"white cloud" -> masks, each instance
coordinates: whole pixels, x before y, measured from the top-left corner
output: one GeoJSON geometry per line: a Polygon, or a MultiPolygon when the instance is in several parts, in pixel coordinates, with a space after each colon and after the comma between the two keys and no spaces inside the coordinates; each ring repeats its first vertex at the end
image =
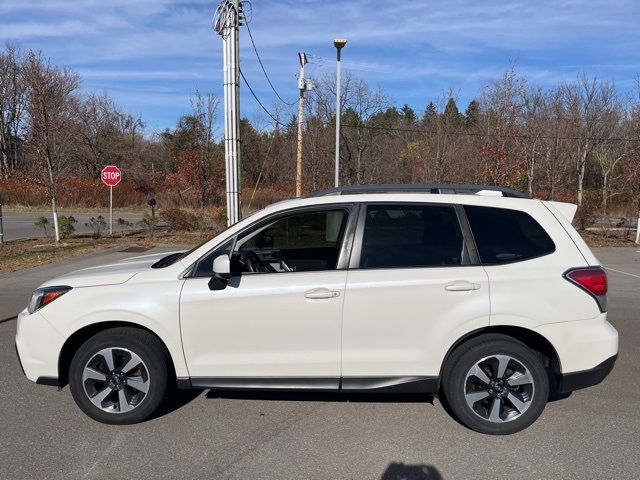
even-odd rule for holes
{"type": "MultiPolygon", "coordinates": [[[[624,85],[631,73],[639,71],[640,13],[636,0],[559,0],[555,1],[503,0],[400,1],[380,0],[254,0],[250,27],[268,72],[283,97],[294,98],[298,50],[313,54],[308,74],[318,76],[335,71],[334,37],[345,36],[350,40],[344,52],[344,66],[374,83],[379,83],[398,99],[435,97],[444,85],[464,89],[463,95],[477,95],[476,89],[500,75],[511,58],[517,61],[518,71],[544,86],[574,77],[578,71],[594,72],[624,85]]],[[[146,102],[163,102],[169,110],[185,100],[196,83],[221,92],[221,39],[212,33],[210,23],[216,0],[0,0],[0,40],[18,41],[23,47],[42,49],[56,63],[72,66],[83,75],[86,88],[104,88],[114,93],[125,107],[146,102]],[[169,84],[175,93],[159,93],[157,86],[169,84]]],[[[247,35],[243,29],[241,45],[242,67],[266,105],[274,98],[259,69],[247,35]]]]}

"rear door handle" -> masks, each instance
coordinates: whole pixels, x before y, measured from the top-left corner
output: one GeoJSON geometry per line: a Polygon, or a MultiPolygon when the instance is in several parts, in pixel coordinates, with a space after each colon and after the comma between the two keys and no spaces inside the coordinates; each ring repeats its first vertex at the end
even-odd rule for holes
{"type": "Polygon", "coordinates": [[[305,292],[304,296],[308,299],[328,299],[338,297],[341,293],[338,291],[334,291],[324,288],[318,288],[305,292]]]}
{"type": "Polygon", "coordinates": [[[462,281],[457,281],[451,282],[445,285],[445,290],[450,291],[469,291],[476,290],[480,289],[480,284],[474,283],[464,280],[462,281]]]}

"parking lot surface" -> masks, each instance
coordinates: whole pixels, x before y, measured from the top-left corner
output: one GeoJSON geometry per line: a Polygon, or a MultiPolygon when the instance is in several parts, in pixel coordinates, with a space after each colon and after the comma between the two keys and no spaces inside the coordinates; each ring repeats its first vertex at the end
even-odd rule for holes
{"type": "Polygon", "coordinates": [[[232,393],[205,391],[185,391],[163,414],[145,423],[129,426],[110,426],[94,422],[77,410],[67,387],[58,393],[55,388],[35,385],[23,376],[14,352],[15,316],[25,306],[34,287],[50,277],[72,270],[134,255],[113,250],[0,276],[0,479],[97,479],[116,478],[139,479],[345,479],[422,480],[486,478],[525,479],[636,479],[640,477],[640,261],[640,249],[593,249],[600,260],[610,271],[609,318],[620,333],[620,355],[613,373],[601,384],[549,404],[540,419],[532,427],[516,435],[494,438],[472,432],[451,419],[437,401],[421,396],[375,395],[232,393]]]}

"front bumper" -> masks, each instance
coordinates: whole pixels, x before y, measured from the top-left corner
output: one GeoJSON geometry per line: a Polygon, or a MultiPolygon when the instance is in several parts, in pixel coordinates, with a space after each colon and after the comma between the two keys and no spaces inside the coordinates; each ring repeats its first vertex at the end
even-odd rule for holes
{"type": "Polygon", "coordinates": [[[566,393],[599,384],[607,377],[612,370],[618,355],[616,354],[598,365],[594,368],[578,372],[573,372],[559,376],[558,393],[566,393]]]}
{"type": "Polygon", "coordinates": [[[17,317],[17,330],[15,344],[20,364],[26,377],[30,380],[41,384],[52,385],[57,385],[58,373],[58,363],[59,355],[65,339],[38,311],[31,314],[25,309],[17,317]]]}

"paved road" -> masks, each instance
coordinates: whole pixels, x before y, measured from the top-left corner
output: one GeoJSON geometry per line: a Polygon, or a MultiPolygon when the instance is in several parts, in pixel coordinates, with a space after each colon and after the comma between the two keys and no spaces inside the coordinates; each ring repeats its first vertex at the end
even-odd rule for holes
{"type": "Polygon", "coordinates": [[[449,418],[436,399],[432,404],[418,397],[260,394],[220,394],[209,391],[184,393],[167,414],[142,424],[122,427],[102,425],[85,417],[74,405],[67,388],[58,393],[54,388],[33,385],[22,376],[12,348],[16,322],[11,319],[26,303],[30,292],[41,280],[65,271],[126,256],[122,253],[101,254],[35,268],[0,277],[0,322],[0,355],[0,478],[17,479],[133,478],[140,479],[344,479],[423,480],[484,478],[525,479],[637,479],[640,465],[640,254],[634,249],[602,249],[595,252],[610,269],[610,319],[621,332],[620,357],[612,375],[600,386],[574,393],[569,398],[549,404],[541,418],[528,430],[509,437],[488,437],[468,430],[449,418]]]}
{"type": "MultiPolygon", "coordinates": [[[[20,239],[44,237],[46,235],[43,229],[35,226],[34,223],[40,216],[45,216],[49,221],[48,231],[49,235],[53,235],[53,217],[50,211],[8,211],[4,208],[3,213],[4,239],[6,241],[20,239]]],[[[60,212],[59,215],[71,215],[78,221],[74,226],[77,233],[93,233],[92,228],[86,226],[85,223],[89,222],[90,218],[100,215],[104,217],[107,223],[109,219],[109,214],[108,210],[97,210],[94,212],[87,213],[77,212],[60,212]]],[[[118,219],[121,218],[135,225],[138,221],[142,219],[142,214],[136,213],[123,213],[116,210],[113,215],[114,223],[114,233],[128,227],[122,227],[118,225],[118,219]]]]}

